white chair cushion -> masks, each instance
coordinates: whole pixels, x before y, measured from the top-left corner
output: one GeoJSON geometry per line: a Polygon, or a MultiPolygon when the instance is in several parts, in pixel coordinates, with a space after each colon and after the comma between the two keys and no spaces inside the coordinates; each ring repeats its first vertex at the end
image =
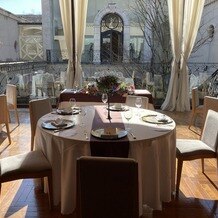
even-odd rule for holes
{"type": "Polygon", "coordinates": [[[38,172],[51,169],[51,165],[50,164],[41,151],[33,151],[31,152],[30,152],[13,156],[7,157],[0,160],[1,173],[1,177],[8,176],[18,173],[25,173],[38,172]]]}
{"type": "Polygon", "coordinates": [[[214,155],[215,153],[215,151],[203,142],[200,140],[182,139],[177,139],[176,143],[177,151],[177,156],[181,156],[186,157],[196,155],[214,155]]]}

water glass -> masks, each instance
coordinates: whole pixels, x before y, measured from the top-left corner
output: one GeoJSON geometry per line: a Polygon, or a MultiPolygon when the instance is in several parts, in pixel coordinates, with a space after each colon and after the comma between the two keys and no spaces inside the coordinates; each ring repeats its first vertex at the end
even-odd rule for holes
{"type": "Polygon", "coordinates": [[[70,98],[69,100],[69,104],[72,109],[73,111],[73,109],[76,105],[76,99],[74,98],[70,98]]]}
{"type": "MultiPolygon", "coordinates": [[[[129,110],[128,110],[124,112],[124,116],[128,122],[129,125],[129,122],[131,119],[133,115],[132,109],[130,107],[129,110]]],[[[130,131],[130,128],[127,128],[127,131],[130,131]]]]}
{"type": "Polygon", "coordinates": [[[74,82],[75,92],[77,92],[78,91],[79,85],[77,81],[74,82]]]}
{"type": "Polygon", "coordinates": [[[137,114],[139,117],[139,108],[141,108],[142,104],[142,98],[141,97],[137,97],[135,103],[135,105],[138,109],[138,114],[137,114]]]}
{"type": "Polygon", "coordinates": [[[81,116],[81,126],[85,126],[84,120],[87,113],[87,109],[84,107],[82,107],[81,110],[80,114],[81,116]]]}
{"type": "Polygon", "coordinates": [[[108,99],[108,95],[105,93],[103,93],[102,96],[102,101],[103,103],[107,103],[108,99]]]}

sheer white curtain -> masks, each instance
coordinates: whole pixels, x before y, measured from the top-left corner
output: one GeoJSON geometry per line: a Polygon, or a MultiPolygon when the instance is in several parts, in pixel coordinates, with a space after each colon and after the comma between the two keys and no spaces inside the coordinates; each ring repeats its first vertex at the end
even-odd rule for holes
{"type": "Polygon", "coordinates": [[[173,111],[173,110],[182,111],[186,111],[190,110],[189,93],[189,82],[188,73],[187,62],[192,50],[197,34],[199,26],[204,5],[204,0],[168,0],[169,17],[171,38],[172,43],[173,59],[171,72],[171,76],[168,90],[166,98],[161,108],[164,110],[168,110],[173,111]]]}
{"type": "Polygon", "coordinates": [[[82,52],[86,21],[87,10],[88,0],[59,0],[61,14],[63,27],[67,50],[69,59],[68,62],[66,85],[67,88],[72,88],[75,82],[76,82],[81,85],[82,72],[81,65],[80,66],[82,52]],[[71,9],[74,8],[74,11],[71,9]],[[73,28],[73,24],[74,26],[74,31],[73,28]],[[75,54],[75,58],[74,60],[74,56],[75,54]],[[74,24],[73,22],[74,19],[74,24]]]}
{"type": "Polygon", "coordinates": [[[84,37],[86,24],[87,8],[88,4],[88,0],[74,0],[75,16],[75,25],[76,49],[76,71],[75,80],[80,87],[81,87],[82,83],[82,76],[81,59],[84,42],[84,37]]]}

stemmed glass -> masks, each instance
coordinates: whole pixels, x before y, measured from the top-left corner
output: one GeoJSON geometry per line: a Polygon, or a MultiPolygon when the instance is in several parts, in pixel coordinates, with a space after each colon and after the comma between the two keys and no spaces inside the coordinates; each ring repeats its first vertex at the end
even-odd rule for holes
{"type": "Polygon", "coordinates": [[[105,93],[103,93],[102,96],[102,101],[103,103],[107,103],[108,99],[108,95],[105,93]]]}
{"type": "Polygon", "coordinates": [[[87,113],[87,111],[85,107],[82,107],[81,110],[80,115],[81,113],[81,126],[85,126],[84,119],[87,113]]]}
{"type": "MultiPolygon", "coordinates": [[[[108,100],[108,95],[105,93],[103,93],[101,98],[103,103],[106,104],[108,100]]],[[[106,114],[106,109],[104,113],[106,114]]],[[[109,108],[108,107],[108,109],[109,109],[109,108]]]]}
{"type": "Polygon", "coordinates": [[[75,93],[77,93],[79,85],[77,81],[75,81],[74,84],[75,89],[75,93]]]}
{"type": "Polygon", "coordinates": [[[135,105],[138,109],[138,114],[137,114],[139,117],[139,109],[142,105],[142,98],[141,97],[137,97],[135,103],[135,105]]]}
{"type": "MultiPolygon", "coordinates": [[[[130,121],[133,115],[132,109],[130,107],[129,110],[128,110],[124,112],[124,116],[128,122],[128,126],[129,125],[129,121],[130,121]]],[[[128,131],[132,130],[128,127],[128,128],[125,129],[128,131]]]]}
{"type": "Polygon", "coordinates": [[[73,110],[76,105],[76,99],[74,98],[70,98],[69,100],[69,104],[72,110],[73,112],[73,110]]]}

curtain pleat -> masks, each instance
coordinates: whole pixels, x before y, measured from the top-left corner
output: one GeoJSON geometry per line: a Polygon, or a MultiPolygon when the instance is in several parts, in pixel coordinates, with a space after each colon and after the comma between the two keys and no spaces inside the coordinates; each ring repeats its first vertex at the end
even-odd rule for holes
{"type": "Polygon", "coordinates": [[[68,57],[69,58],[68,63],[66,79],[66,88],[72,88],[75,83],[79,84],[81,87],[82,79],[81,58],[85,31],[87,11],[88,0],[59,0],[61,14],[62,22],[66,44],[67,49],[68,57]],[[74,8],[74,11],[71,10],[74,8]],[[74,24],[73,26],[73,22],[74,20],[74,24]],[[74,27],[75,29],[71,28],[74,27]],[[74,47],[72,46],[75,45],[74,47]],[[72,52],[74,51],[75,53],[72,52]],[[75,54],[75,59],[74,57],[75,54]]]}
{"type": "Polygon", "coordinates": [[[162,110],[190,111],[189,90],[189,77],[188,72],[187,61],[192,51],[197,34],[199,26],[204,5],[204,0],[168,0],[169,21],[170,25],[170,30],[172,49],[173,59],[171,71],[171,75],[168,89],[165,101],[161,106],[162,110]]]}

